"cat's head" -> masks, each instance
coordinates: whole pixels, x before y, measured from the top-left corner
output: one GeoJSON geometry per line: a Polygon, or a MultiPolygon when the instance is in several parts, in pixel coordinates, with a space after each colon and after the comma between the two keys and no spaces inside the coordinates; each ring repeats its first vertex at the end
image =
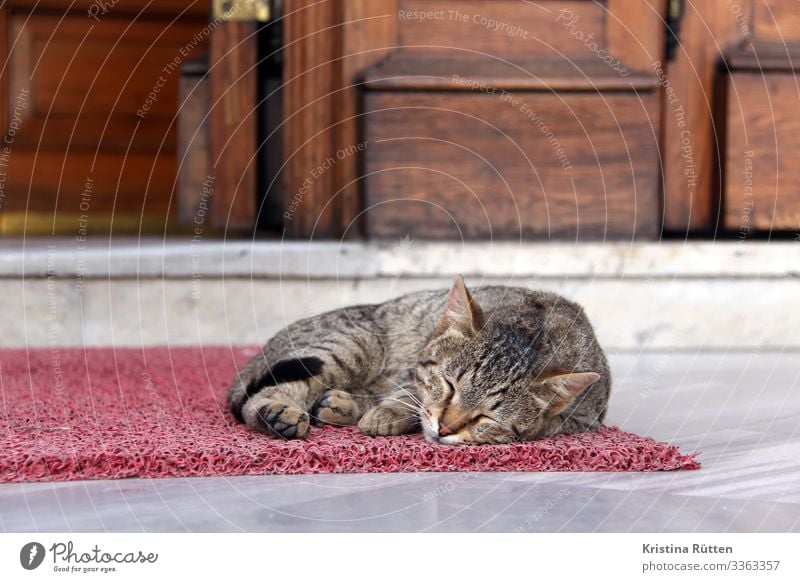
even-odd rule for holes
{"type": "Polygon", "coordinates": [[[550,419],[562,412],[581,393],[601,377],[595,372],[569,372],[545,366],[535,374],[526,373],[535,357],[528,338],[512,324],[488,321],[481,307],[471,295],[459,275],[445,302],[444,312],[438,322],[433,338],[420,355],[417,368],[418,388],[422,403],[420,414],[424,435],[428,441],[449,444],[502,443],[533,439],[540,435],[550,419]]]}

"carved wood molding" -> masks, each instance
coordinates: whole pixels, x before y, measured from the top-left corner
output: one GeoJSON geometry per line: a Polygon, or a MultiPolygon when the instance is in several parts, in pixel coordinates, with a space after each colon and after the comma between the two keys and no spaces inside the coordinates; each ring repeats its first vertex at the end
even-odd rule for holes
{"type": "Polygon", "coordinates": [[[211,212],[211,226],[218,229],[245,230],[253,228],[255,224],[256,201],[255,197],[257,160],[255,156],[257,135],[257,113],[254,109],[257,101],[257,72],[256,67],[257,53],[255,24],[243,22],[228,22],[219,26],[211,37],[209,74],[210,78],[210,171],[213,176],[213,193],[210,204],[211,212]]]}
{"type": "Polygon", "coordinates": [[[359,74],[364,68],[385,56],[395,44],[396,0],[359,0],[337,1],[299,0],[286,6],[284,21],[284,151],[285,165],[283,176],[285,202],[284,225],[290,237],[337,237],[346,233],[353,234],[351,225],[361,208],[359,176],[359,156],[352,151],[359,146],[359,74]]]}

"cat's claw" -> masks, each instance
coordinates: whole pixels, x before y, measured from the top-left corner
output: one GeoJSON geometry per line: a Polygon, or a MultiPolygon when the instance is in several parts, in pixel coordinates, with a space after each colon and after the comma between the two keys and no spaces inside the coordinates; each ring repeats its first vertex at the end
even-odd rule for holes
{"type": "Polygon", "coordinates": [[[297,407],[279,402],[273,402],[259,408],[257,417],[259,424],[265,433],[289,439],[306,437],[309,431],[309,415],[297,407]]]}

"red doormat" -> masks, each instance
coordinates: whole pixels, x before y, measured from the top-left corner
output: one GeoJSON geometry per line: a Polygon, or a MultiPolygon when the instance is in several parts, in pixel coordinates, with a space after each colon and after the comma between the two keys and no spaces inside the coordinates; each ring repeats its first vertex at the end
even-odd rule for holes
{"type": "Polygon", "coordinates": [[[234,421],[223,401],[234,371],[256,353],[256,348],[201,348],[0,350],[0,391],[3,399],[0,414],[0,482],[54,481],[143,477],[442,471],[652,471],[700,468],[694,454],[682,455],[676,447],[609,427],[594,434],[561,436],[537,442],[486,446],[450,446],[429,444],[418,435],[370,438],[351,428],[316,428],[306,441],[286,441],[251,432],[234,421]]]}

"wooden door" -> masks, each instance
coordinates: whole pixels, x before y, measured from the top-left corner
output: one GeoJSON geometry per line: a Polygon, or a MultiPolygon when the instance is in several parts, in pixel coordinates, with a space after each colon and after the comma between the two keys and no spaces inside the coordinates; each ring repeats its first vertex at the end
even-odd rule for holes
{"type": "Polygon", "coordinates": [[[712,236],[720,232],[719,216],[721,203],[722,165],[724,146],[724,125],[720,119],[719,73],[726,51],[740,43],[750,32],[753,1],[723,2],[716,0],[699,0],[691,2],[674,2],[679,7],[677,40],[673,58],[663,68],[662,82],[664,86],[663,138],[664,190],[664,230],[682,236],[697,234],[712,236]]]}
{"type": "Polygon", "coordinates": [[[182,62],[204,53],[207,34],[207,2],[199,0],[177,0],[106,2],[83,0],[3,0],[0,8],[0,123],[5,133],[0,155],[0,234],[67,234],[163,232],[174,224],[176,165],[175,117],[178,109],[177,88],[182,62]]]}
{"type": "MultiPolygon", "coordinates": [[[[800,228],[800,182],[795,178],[798,114],[797,68],[800,31],[797,0],[701,0],[562,2],[384,0],[346,3],[346,7],[311,0],[294,2],[287,16],[287,133],[284,223],[289,234],[300,237],[360,234],[395,237],[411,228],[419,236],[452,238],[502,236],[542,239],[555,236],[568,239],[691,236],[742,238],[796,233],[800,228]],[[474,118],[488,111],[475,94],[481,80],[500,84],[499,89],[534,89],[523,74],[532,72],[559,102],[563,94],[567,118],[585,129],[584,116],[571,114],[593,98],[566,92],[573,72],[597,89],[590,64],[601,49],[637,73],[634,87],[625,87],[619,78],[601,107],[587,106],[613,119],[615,106],[634,113],[643,108],[614,103],[623,88],[647,105],[640,120],[623,118],[634,126],[585,140],[569,158],[598,158],[594,170],[584,165],[573,195],[558,172],[559,156],[537,155],[551,146],[516,126],[507,109],[497,109],[500,125],[522,148],[497,147],[484,127],[465,128],[475,141],[453,132],[456,122],[443,123],[441,117],[458,115],[452,111],[423,118],[399,114],[403,103],[420,111],[456,104],[474,118]],[[452,137],[462,145],[476,145],[481,161],[447,152],[430,140],[417,147],[375,147],[337,162],[331,171],[317,172],[321,162],[372,137],[384,143],[411,131],[424,138],[452,137]],[[539,188],[528,188],[518,166],[502,163],[520,150],[541,163],[541,171],[532,173],[539,188]],[[494,72],[465,57],[469,52],[494,57],[494,72]],[[636,141],[649,131],[658,147],[655,169],[646,152],[653,144],[636,141]],[[564,67],[554,75],[546,70],[547,53],[564,67]],[[506,168],[496,180],[481,165],[506,168]],[[506,75],[497,61],[507,60],[518,72],[506,75]],[[648,80],[659,85],[655,99],[644,89],[648,80]],[[631,153],[627,169],[619,162],[621,152],[631,153]],[[614,152],[615,145],[631,135],[631,144],[614,152]],[[390,172],[404,165],[418,168],[412,172],[390,172]]],[[[574,135],[565,122],[565,136],[574,135]]]]}
{"type": "MultiPolygon", "coordinates": [[[[429,238],[620,239],[691,235],[744,237],[795,232],[800,226],[800,191],[793,161],[799,155],[796,74],[800,29],[796,0],[645,0],[347,0],[291,0],[283,3],[283,151],[268,196],[282,198],[270,222],[280,222],[289,236],[311,238],[420,236],[429,238]]],[[[198,0],[108,2],[48,0],[4,0],[0,6],[0,119],[5,131],[0,157],[0,233],[164,232],[174,226],[176,170],[187,163],[176,151],[177,86],[182,67],[212,44],[204,104],[210,132],[200,188],[209,188],[211,227],[249,233],[257,223],[258,158],[266,136],[259,134],[259,27],[253,22],[209,21],[207,2],[198,0]]]]}
{"type": "Polygon", "coordinates": [[[230,21],[221,23],[212,36],[209,71],[209,162],[208,174],[213,183],[213,194],[210,200],[210,224],[213,228],[233,233],[252,230],[256,223],[257,127],[258,104],[257,99],[257,26],[255,22],[230,21]]]}
{"type": "Polygon", "coordinates": [[[719,117],[725,128],[721,164],[723,172],[721,226],[740,240],[758,236],[790,236],[800,241],[800,172],[797,161],[800,156],[800,87],[797,76],[800,71],[800,5],[794,0],[760,0],[752,6],[749,34],[746,41],[725,52],[726,67],[720,74],[721,109],[719,117]]]}
{"type": "Polygon", "coordinates": [[[355,0],[347,3],[300,1],[286,4],[285,133],[285,226],[289,234],[300,237],[361,236],[380,238],[410,235],[425,238],[620,239],[657,237],[661,225],[659,141],[662,98],[653,64],[663,58],[665,1],[551,1],[528,3],[515,0],[355,0]],[[507,103],[497,96],[500,91],[512,95],[507,103]],[[480,88],[482,83],[493,87],[493,96],[480,88]]]}
{"type": "Polygon", "coordinates": [[[793,233],[800,230],[800,183],[794,160],[800,155],[798,93],[796,78],[800,37],[800,5],[794,0],[742,0],[736,1],[699,0],[683,3],[678,45],[675,57],[666,67],[665,86],[667,90],[663,121],[665,202],[664,229],[677,236],[697,235],[743,239],[793,233]]]}

